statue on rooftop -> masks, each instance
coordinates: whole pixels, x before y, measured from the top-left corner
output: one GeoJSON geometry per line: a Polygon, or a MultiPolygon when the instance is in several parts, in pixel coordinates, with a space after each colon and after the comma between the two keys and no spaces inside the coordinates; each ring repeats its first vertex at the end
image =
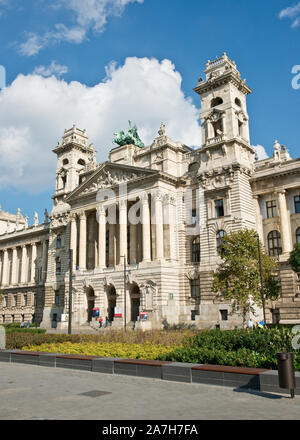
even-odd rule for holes
{"type": "Polygon", "coordinates": [[[113,142],[120,146],[133,144],[142,148],[144,148],[144,145],[138,134],[136,125],[132,126],[131,125],[131,121],[129,121],[129,129],[127,133],[125,133],[122,129],[120,132],[114,133],[115,137],[113,140],[113,142]]]}

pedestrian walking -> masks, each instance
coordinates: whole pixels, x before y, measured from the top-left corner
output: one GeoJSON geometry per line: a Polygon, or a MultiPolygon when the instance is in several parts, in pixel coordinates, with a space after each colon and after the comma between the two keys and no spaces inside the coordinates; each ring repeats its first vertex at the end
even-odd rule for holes
{"type": "Polygon", "coordinates": [[[99,328],[102,328],[102,322],[103,320],[101,316],[99,319],[99,328]]]}
{"type": "Polygon", "coordinates": [[[107,328],[109,324],[109,320],[108,316],[106,316],[105,323],[105,328],[107,328]]]}
{"type": "Polygon", "coordinates": [[[26,326],[28,329],[30,327],[30,323],[31,322],[27,321],[26,326]]]}
{"type": "Polygon", "coordinates": [[[24,328],[24,324],[25,324],[23,320],[22,319],[20,326],[22,328],[24,328]]]}

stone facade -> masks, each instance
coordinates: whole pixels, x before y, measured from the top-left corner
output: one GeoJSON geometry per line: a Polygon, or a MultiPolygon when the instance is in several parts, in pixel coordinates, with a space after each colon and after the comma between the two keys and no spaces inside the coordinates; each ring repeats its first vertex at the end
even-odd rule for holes
{"type": "MultiPolygon", "coordinates": [[[[211,291],[211,273],[221,260],[217,250],[224,234],[244,228],[256,229],[267,250],[279,260],[282,295],[279,301],[267,304],[267,321],[300,322],[300,299],[297,279],[286,263],[294,242],[300,242],[300,159],[291,159],[286,148],[275,141],[273,158],[258,161],[250,142],[246,97],[252,91],[242,79],[235,63],[225,55],[206,65],[206,81],[200,79],[195,89],[201,98],[202,147],[196,150],[170,139],[163,123],[151,146],[122,145],[111,149],[107,163],[97,164],[93,144],[89,145],[86,131],[73,127],[65,132],[62,140],[53,151],[57,155],[56,190],[53,197],[54,206],[49,216],[45,213],[44,223],[28,226],[27,221],[19,219],[18,227],[2,229],[0,239],[1,284],[4,298],[0,311],[0,322],[7,322],[34,319],[45,327],[67,328],[67,323],[63,318],[69,311],[69,272],[72,265],[72,326],[79,327],[93,322],[93,309],[98,308],[102,317],[108,316],[112,322],[112,327],[123,328],[125,323],[143,329],[160,328],[165,320],[169,323],[194,323],[201,328],[231,328],[242,323],[240,316],[231,313],[231,305],[211,291]],[[143,312],[148,319],[141,319],[143,312]]],[[[261,317],[261,310],[257,310],[256,321],[261,317]]]]}

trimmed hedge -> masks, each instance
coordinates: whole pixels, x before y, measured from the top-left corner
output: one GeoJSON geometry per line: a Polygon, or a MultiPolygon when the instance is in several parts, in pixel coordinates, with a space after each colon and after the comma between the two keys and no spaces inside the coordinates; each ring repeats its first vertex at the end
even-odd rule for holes
{"type": "Polygon", "coordinates": [[[159,356],[159,360],[164,360],[180,362],[205,363],[218,365],[241,366],[258,368],[277,369],[276,353],[282,351],[292,351],[294,355],[294,364],[296,371],[300,371],[300,350],[294,350],[292,347],[292,339],[294,336],[288,328],[277,328],[275,329],[262,329],[244,330],[240,329],[223,331],[217,330],[210,330],[201,332],[194,337],[185,339],[182,348],[176,348],[173,352],[159,356]]]}
{"type": "Polygon", "coordinates": [[[32,328],[6,328],[5,332],[6,334],[23,333],[38,334],[42,334],[46,333],[46,329],[32,328]]]}

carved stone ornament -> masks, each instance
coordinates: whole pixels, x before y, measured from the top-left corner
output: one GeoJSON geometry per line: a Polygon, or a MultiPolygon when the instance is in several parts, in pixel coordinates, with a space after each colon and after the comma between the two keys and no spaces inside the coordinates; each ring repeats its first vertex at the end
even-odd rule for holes
{"type": "Polygon", "coordinates": [[[153,310],[154,297],[156,293],[156,284],[150,280],[147,280],[147,281],[139,286],[142,294],[144,306],[144,310],[153,310]]]}
{"type": "Polygon", "coordinates": [[[102,280],[103,287],[106,289],[107,288],[111,285],[113,285],[113,280],[110,276],[106,275],[102,280]]]}
{"type": "Polygon", "coordinates": [[[65,226],[69,223],[70,219],[70,214],[68,213],[64,213],[60,215],[59,214],[55,214],[55,215],[50,217],[51,221],[51,228],[55,228],[65,226]]]}
{"type": "Polygon", "coordinates": [[[190,270],[185,274],[188,279],[190,280],[194,280],[198,279],[200,274],[199,273],[198,268],[195,268],[190,270]]]}
{"type": "Polygon", "coordinates": [[[95,192],[100,189],[104,189],[112,186],[121,184],[138,178],[138,174],[134,173],[130,173],[126,174],[120,171],[115,171],[111,172],[108,170],[102,173],[95,182],[94,182],[89,186],[82,191],[82,194],[87,194],[95,192]]]}

